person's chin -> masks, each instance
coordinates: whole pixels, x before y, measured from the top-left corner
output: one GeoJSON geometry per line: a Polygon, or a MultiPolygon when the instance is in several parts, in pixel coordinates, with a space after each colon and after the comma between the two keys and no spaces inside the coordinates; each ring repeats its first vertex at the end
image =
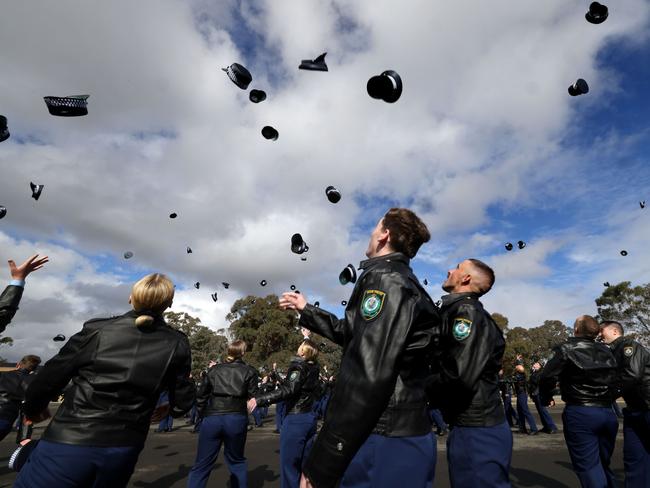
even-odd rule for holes
{"type": "Polygon", "coordinates": [[[442,286],[442,289],[447,292],[450,293],[453,291],[453,286],[446,283],[445,282],[442,286]]]}

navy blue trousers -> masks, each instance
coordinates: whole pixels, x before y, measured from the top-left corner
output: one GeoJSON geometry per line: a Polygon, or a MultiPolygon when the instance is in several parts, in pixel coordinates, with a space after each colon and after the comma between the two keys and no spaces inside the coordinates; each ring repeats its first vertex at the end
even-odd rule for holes
{"type": "Polygon", "coordinates": [[[229,470],[231,474],[230,481],[231,488],[247,488],[247,461],[244,455],[244,451],[247,434],[248,416],[244,414],[226,414],[224,415],[211,415],[204,418],[200,429],[197,452],[195,463],[190,471],[188,479],[188,488],[204,488],[207,484],[210,473],[216,461],[222,445],[224,445],[224,456],[229,470]]]}
{"type": "Polygon", "coordinates": [[[623,410],[624,420],[624,446],[623,450],[625,474],[625,488],[646,488],[650,486],[650,411],[640,412],[635,412],[626,408],[623,410]]]}
{"type": "Polygon", "coordinates": [[[583,488],[612,488],[616,486],[615,477],[610,468],[610,460],[614,449],[618,425],[618,420],[611,406],[605,408],[567,405],[563,413],[564,435],[574,469],[583,488]]]}
{"type": "Polygon", "coordinates": [[[0,441],[4,439],[13,429],[13,426],[14,422],[6,419],[0,419],[0,441]]]}
{"type": "Polygon", "coordinates": [[[20,472],[14,484],[14,488],[50,488],[73,487],[96,488],[119,488],[126,487],[136,465],[142,446],[132,447],[95,447],[63,444],[41,440],[32,453],[20,472]]]}
{"type": "Polygon", "coordinates": [[[510,487],[509,474],[512,452],[513,439],[508,423],[504,421],[502,424],[490,427],[452,427],[447,442],[447,453],[450,481],[453,488],[503,488],[510,487]]]}
{"type": "Polygon", "coordinates": [[[504,408],[506,419],[511,428],[515,423],[519,424],[519,418],[516,411],[512,405],[512,398],[511,394],[507,394],[501,397],[504,404],[504,408]]]}
{"type": "Polygon", "coordinates": [[[257,407],[252,413],[253,419],[254,417],[256,427],[260,427],[263,425],[261,408],[257,407]]]}
{"type": "Polygon", "coordinates": [[[282,424],[285,414],[285,406],[284,402],[278,402],[276,405],[276,411],[275,418],[276,426],[276,430],[279,431],[281,430],[282,424]]]}
{"type": "Polygon", "coordinates": [[[531,432],[535,432],[538,430],[536,424],[535,420],[528,407],[528,394],[524,392],[517,394],[517,410],[518,418],[519,430],[523,432],[527,431],[526,426],[527,421],[531,432]]]}
{"type": "Polygon", "coordinates": [[[544,430],[548,432],[557,430],[557,427],[552,418],[546,407],[542,405],[539,399],[539,395],[531,395],[537,411],[540,417],[541,422],[544,430]]]}
{"type": "Polygon", "coordinates": [[[340,484],[340,488],[393,488],[397,487],[420,488],[430,488],[434,479],[436,459],[436,442],[432,433],[423,436],[405,437],[388,437],[375,434],[371,434],[354,457],[346,471],[340,484]]]}
{"type": "Polygon", "coordinates": [[[314,412],[299,414],[289,414],[285,416],[282,426],[280,442],[281,484],[281,488],[299,488],[300,476],[301,476],[303,460],[307,457],[311,444],[309,442],[316,432],[317,417],[314,412]]]}
{"type": "Polygon", "coordinates": [[[159,426],[157,430],[170,432],[172,430],[173,426],[173,418],[170,414],[160,421],[159,426]]]}

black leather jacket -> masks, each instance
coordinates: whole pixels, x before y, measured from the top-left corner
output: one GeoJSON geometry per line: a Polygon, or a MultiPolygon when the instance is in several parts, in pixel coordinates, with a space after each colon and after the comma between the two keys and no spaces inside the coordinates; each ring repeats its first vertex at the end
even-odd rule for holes
{"type": "Polygon", "coordinates": [[[516,395],[523,393],[527,393],[526,375],[525,373],[515,372],[513,376],[513,381],[514,391],[516,395]]]}
{"type": "Polygon", "coordinates": [[[567,405],[574,405],[604,407],[610,407],[616,396],[616,360],[607,346],[585,337],[570,337],[567,341],[554,348],[553,355],[543,369],[540,375],[539,392],[542,405],[548,405],[552,399],[554,389],[559,380],[561,396],[567,405]]]}
{"type": "Polygon", "coordinates": [[[502,332],[480,302],[477,295],[473,293],[454,293],[442,297],[442,327],[440,339],[440,352],[433,364],[433,374],[428,386],[432,405],[438,405],[449,425],[473,427],[484,427],[497,425],[505,422],[504,410],[500,395],[498,373],[500,369],[505,348],[505,341],[502,332]]]}
{"type": "Polygon", "coordinates": [[[18,309],[18,306],[24,290],[22,286],[8,285],[0,296],[0,333],[4,331],[7,325],[10,323],[18,309]]]}
{"type": "Polygon", "coordinates": [[[307,413],[312,411],[314,402],[318,399],[321,391],[319,379],[319,365],[313,361],[306,361],[302,358],[296,357],[292,361],[287,372],[287,376],[282,384],[275,390],[256,396],[257,405],[262,407],[285,400],[286,414],[307,413]]]}
{"type": "Polygon", "coordinates": [[[323,309],[308,304],[302,312],[299,324],[343,346],[343,354],[339,372],[328,406],[327,417],[302,470],[316,488],[334,487],[345,471],[353,457],[371,433],[394,437],[425,435],[431,432],[431,422],[427,414],[427,403],[424,388],[433,340],[433,329],[439,326],[438,310],[409,267],[409,259],[400,252],[367,260],[359,266],[364,270],[357,282],[347,305],[344,318],[340,319],[323,309]]]}
{"type": "Polygon", "coordinates": [[[0,374],[0,419],[7,420],[11,422],[15,421],[18,415],[20,406],[25,397],[25,392],[31,381],[35,378],[35,374],[31,374],[25,369],[17,369],[17,370],[6,372],[0,374]]]}
{"type": "Polygon", "coordinates": [[[35,416],[44,410],[52,399],[57,397],[71,379],[71,385],[65,390],[64,400],[43,435],[43,439],[60,443],[103,447],[138,446],[143,444],[149,430],[151,416],[162,391],[169,390],[171,414],[177,418],[190,409],[194,400],[194,385],[189,377],[191,369],[191,356],[189,342],[184,334],[168,326],[160,316],[150,327],[136,327],[135,322],[138,312],[131,311],[121,316],[105,319],[95,319],[85,323],[81,332],[73,335],[56,356],[49,360],[38,373],[27,390],[24,410],[27,417],[35,416]]]}
{"type": "Polygon", "coordinates": [[[619,337],[609,345],[618,364],[618,385],[628,408],[634,411],[645,411],[650,410],[650,352],[637,342],[629,338],[623,337],[619,337]]]}
{"type": "Polygon", "coordinates": [[[541,372],[541,369],[536,371],[531,371],[530,377],[528,383],[528,391],[531,396],[539,396],[539,384],[541,372]]]}
{"type": "Polygon", "coordinates": [[[202,417],[235,413],[247,415],[247,400],[255,395],[257,391],[258,375],[257,370],[240,359],[213,365],[209,370],[205,380],[202,384],[197,396],[197,405],[202,417]]]}

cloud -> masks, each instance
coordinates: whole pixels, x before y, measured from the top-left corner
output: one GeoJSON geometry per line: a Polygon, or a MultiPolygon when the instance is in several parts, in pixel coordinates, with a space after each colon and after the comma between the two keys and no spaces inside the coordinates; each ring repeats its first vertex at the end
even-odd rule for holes
{"type": "MultiPolygon", "coordinates": [[[[464,1],[438,5],[421,2],[396,9],[392,3],[337,1],[184,2],[162,1],[77,3],[68,1],[7,4],[0,22],[0,43],[12,46],[3,60],[3,114],[8,116],[12,137],[0,146],[0,196],[9,213],[2,221],[2,255],[26,256],[35,249],[52,252],[52,263],[29,283],[22,315],[25,336],[15,326],[16,349],[53,335],[38,306],[51,307],[59,329],[69,334],[94,313],[118,313],[131,280],[147,272],[160,269],[174,277],[178,286],[177,303],[216,328],[222,328],[228,308],[241,294],[279,293],[293,283],[310,296],[337,305],[350,291],[337,284],[338,273],[346,264],[363,258],[368,231],[391,204],[409,205],[424,217],[434,236],[414,264],[419,273],[432,277],[469,253],[494,262],[505,292],[519,280],[522,290],[553,295],[547,284],[560,260],[605,267],[600,250],[580,245],[575,218],[556,230],[557,220],[534,232],[524,253],[499,255],[504,241],[511,240],[512,218],[539,206],[556,211],[565,201],[579,208],[584,190],[576,183],[588,173],[589,155],[573,151],[565,139],[577,117],[620,89],[620,74],[597,62],[597,53],[607,44],[647,36],[649,5],[641,0],[619,5],[605,24],[595,27],[584,22],[584,6],[552,0],[542,10],[499,0],[488,4],[464,1]],[[370,99],[365,92],[367,78],[390,68],[402,74],[405,89],[401,99],[393,105],[370,99]],[[42,96],[89,93],[89,116],[77,119],[49,117],[42,96]],[[234,62],[244,63],[254,73],[251,87],[267,90],[268,100],[255,106],[219,69],[234,62]],[[299,61],[327,51],[328,73],[298,71],[299,61]],[[311,248],[306,263],[288,251],[292,233],[301,232],[311,248]],[[565,88],[578,77],[588,79],[596,96],[569,98],[565,88]],[[264,125],[273,125],[281,133],[277,142],[264,141],[259,132],[264,125]],[[331,184],[344,194],[338,205],[328,203],[323,192],[331,184]],[[208,296],[224,280],[233,284],[215,305],[208,296]],[[40,201],[30,199],[29,181],[46,185],[40,201]],[[120,259],[126,249],[135,253],[130,261],[120,259]],[[195,280],[203,283],[200,292],[191,288],[195,280]],[[259,288],[261,278],[270,281],[266,289],[259,288]]],[[[600,144],[611,153],[634,144],[626,134],[612,135],[600,144]]],[[[538,320],[544,309],[539,305],[520,317],[523,322],[538,320]]],[[[630,262],[642,269],[639,250],[630,245],[630,262]]],[[[571,302],[552,301],[572,312],[571,302]]],[[[629,234],[641,244],[647,236],[629,234]]]]}

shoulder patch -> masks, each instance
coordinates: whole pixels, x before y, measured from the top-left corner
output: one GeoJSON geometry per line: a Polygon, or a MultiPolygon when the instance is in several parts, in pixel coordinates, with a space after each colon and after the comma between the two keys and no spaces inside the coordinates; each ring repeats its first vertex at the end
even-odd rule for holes
{"type": "Polygon", "coordinates": [[[632,346],[626,346],[628,347],[624,347],[623,352],[626,357],[630,357],[632,356],[634,351],[632,346]]]}
{"type": "Polygon", "coordinates": [[[452,333],[454,338],[459,341],[462,341],[468,338],[471,332],[472,321],[464,318],[455,318],[453,322],[452,333]]]}
{"type": "Polygon", "coordinates": [[[291,381],[293,381],[298,377],[299,373],[298,371],[293,371],[290,376],[289,379],[291,381]]]}
{"type": "Polygon", "coordinates": [[[381,313],[386,295],[383,291],[375,290],[365,290],[361,303],[361,314],[364,319],[368,321],[374,319],[381,313]]]}

